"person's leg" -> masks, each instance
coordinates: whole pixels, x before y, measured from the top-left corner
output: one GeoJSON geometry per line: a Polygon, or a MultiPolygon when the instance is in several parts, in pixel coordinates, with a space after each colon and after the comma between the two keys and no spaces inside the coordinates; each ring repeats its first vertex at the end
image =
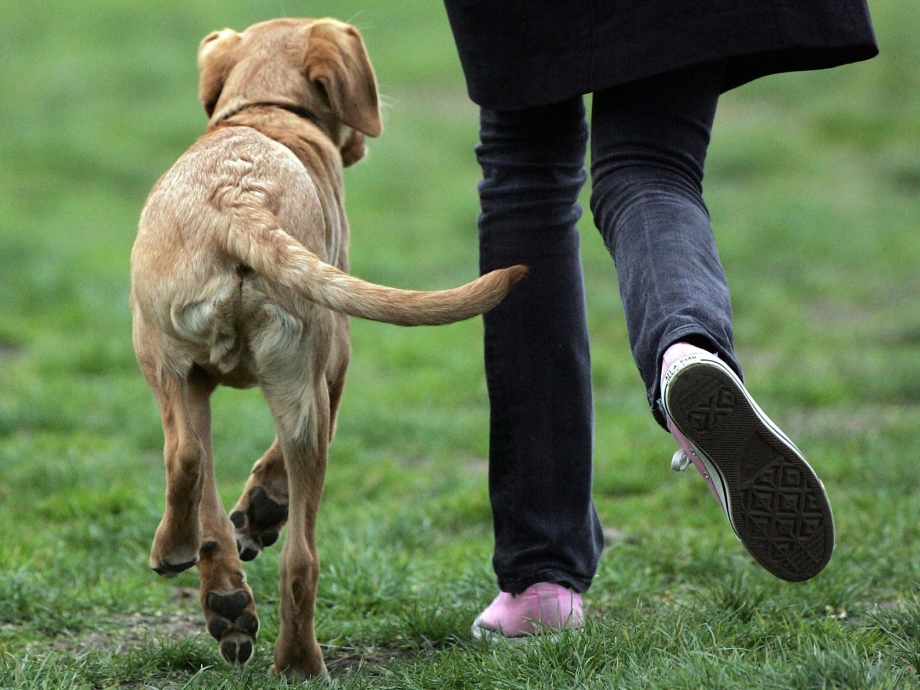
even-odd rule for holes
{"type": "Polygon", "coordinates": [[[681,470],[692,462],[707,481],[741,542],[761,565],[782,579],[797,581],[813,577],[828,563],[834,546],[833,520],[824,487],[799,450],[760,409],[743,385],[732,350],[731,308],[725,279],[717,254],[708,215],[701,196],[703,165],[719,93],[719,66],[710,64],[595,94],[592,141],[594,190],[592,204],[595,220],[616,263],[633,354],[647,387],[648,398],[656,419],[672,432],[681,447],[671,465],[681,470]]]}
{"type": "Polygon", "coordinates": [[[484,175],[479,187],[482,212],[479,217],[480,271],[516,264],[527,264],[529,273],[499,306],[485,315],[485,355],[490,404],[489,484],[495,531],[494,566],[501,591],[517,595],[536,583],[558,583],[581,593],[588,588],[595,573],[603,542],[601,527],[591,499],[593,419],[589,348],[576,222],[582,213],[576,199],[585,180],[584,163],[587,135],[583,104],[579,98],[555,105],[513,112],[481,111],[481,142],[476,151],[484,175]]]}
{"type": "Polygon", "coordinates": [[[707,209],[702,198],[703,167],[720,90],[720,71],[717,65],[707,65],[601,91],[594,95],[592,114],[592,210],[596,223],[615,262],[633,356],[645,384],[650,406],[660,424],[665,425],[658,402],[661,356],[670,345],[683,339],[718,355],[740,376],[740,368],[733,355],[731,307],[726,279],[719,260],[707,209]]]}

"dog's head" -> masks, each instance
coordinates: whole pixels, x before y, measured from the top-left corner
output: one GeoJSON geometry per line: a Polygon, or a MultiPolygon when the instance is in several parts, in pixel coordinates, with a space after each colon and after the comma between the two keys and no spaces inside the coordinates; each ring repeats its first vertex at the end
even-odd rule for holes
{"type": "Polygon", "coordinates": [[[358,162],[365,153],[365,135],[376,137],[382,130],[375,76],[359,33],[353,26],[331,19],[277,19],[253,25],[241,33],[228,29],[211,33],[203,39],[197,56],[200,73],[199,96],[206,113],[213,123],[249,105],[269,103],[306,110],[313,115],[339,149],[345,166],[358,162]]]}

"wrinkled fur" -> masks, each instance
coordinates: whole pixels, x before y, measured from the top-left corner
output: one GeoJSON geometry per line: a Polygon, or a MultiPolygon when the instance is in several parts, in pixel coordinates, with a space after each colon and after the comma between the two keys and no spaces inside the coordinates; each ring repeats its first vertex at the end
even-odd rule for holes
{"type": "Polygon", "coordinates": [[[217,385],[262,388],[276,423],[278,439],[257,464],[246,492],[271,468],[265,487],[290,502],[290,522],[280,561],[281,624],[274,654],[274,670],[295,676],[312,677],[326,671],[313,629],[315,589],[319,572],[314,526],[335,419],[350,354],[347,314],[403,325],[448,323],[487,311],[499,301],[526,270],[519,266],[494,272],[460,288],[433,293],[405,291],[370,284],[348,275],[348,228],[343,205],[342,169],[364,157],[366,136],[377,136],[382,130],[375,79],[360,36],[353,27],[333,20],[285,19],[256,24],[240,34],[229,29],[207,35],[199,49],[200,100],[210,119],[206,134],[156,183],[145,205],[131,259],[133,334],[138,362],[158,401],[164,430],[167,477],[166,508],[152,545],[150,566],[167,577],[197,564],[201,575],[201,600],[210,631],[231,663],[247,661],[255,635],[255,604],[240,565],[233,529],[216,490],[211,442],[209,397],[217,385]]]}

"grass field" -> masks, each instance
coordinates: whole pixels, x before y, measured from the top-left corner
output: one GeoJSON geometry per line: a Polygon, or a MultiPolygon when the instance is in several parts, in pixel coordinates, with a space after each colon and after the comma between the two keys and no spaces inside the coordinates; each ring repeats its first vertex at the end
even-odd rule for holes
{"type": "MultiPolygon", "coordinates": [[[[405,329],[353,321],[353,355],[318,528],[322,563],[316,627],[333,679],[315,688],[920,688],[920,470],[920,109],[920,4],[877,0],[871,5],[883,54],[873,61],[828,72],[771,77],[724,96],[708,164],[706,194],[733,294],[738,351],[752,392],[804,451],[824,480],[834,506],[839,542],[830,566],[811,582],[792,586],[768,576],[746,556],[700,478],[669,472],[673,443],[652,421],[629,353],[613,268],[587,212],[582,224],[597,409],[595,498],[611,539],[587,602],[586,632],[512,648],[475,645],[467,632],[474,615],[495,595],[486,482],[487,408],[478,320],[439,329],[405,329]]],[[[443,8],[436,1],[158,0],[152,3],[5,0],[0,11],[0,536],[0,688],[220,688],[285,686],[266,676],[277,627],[277,546],[246,568],[264,623],[254,659],[243,672],[222,665],[197,608],[194,571],[165,582],[147,569],[148,549],[163,506],[162,440],[156,405],[135,364],[130,338],[128,259],[139,212],[150,185],[203,130],[205,119],[196,100],[195,50],[206,32],[283,15],[335,15],[362,29],[384,94],[386,130],[364,162],[346,173],[354,273],[370,280],[411,288],[446,288],[476,275],[476,110],[467,100],[443,8]]],[[[214,426],[220,488],[226,504],[234,503],[253,461],[273,439],[272,423],[258,391],[217,393],[214,426]]]]}

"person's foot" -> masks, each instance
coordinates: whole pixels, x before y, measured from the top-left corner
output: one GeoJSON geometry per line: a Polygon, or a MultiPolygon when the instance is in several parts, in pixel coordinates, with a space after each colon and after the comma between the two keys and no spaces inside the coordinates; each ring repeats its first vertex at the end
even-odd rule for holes
{"type": "Polygon", "coordinates": [[[471,632],[475,639],[500,639],[517,640],[537,634],[550,633],[581,628],[583,624],[582,598],[580,594],[554,583],[536,583],[518,595],[501,592],[485,610],[474,621],[471,632]]]}
{"type": "Polygon", "coordinates": [[[669,428],[680,446],[672,461],[672,468],[683,471],[691,462],[704,477],[726,514],[738,538],[755,559],[772,574],[789,581],[807,580],[820,572],[829,561],[834,547],[834,526],[830,505],[822,483],[796,446],[761,410],[732,370],[716,356],[686,343],[678,343],[668,348],[663,357],[661,391],[663,405],[669,428]]]}

